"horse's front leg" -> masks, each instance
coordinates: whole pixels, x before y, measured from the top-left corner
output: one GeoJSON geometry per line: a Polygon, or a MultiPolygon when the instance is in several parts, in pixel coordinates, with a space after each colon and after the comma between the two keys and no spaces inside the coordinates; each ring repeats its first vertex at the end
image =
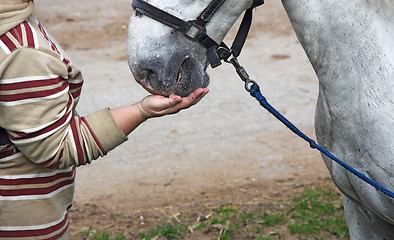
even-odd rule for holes
{"type": "Polygon", "coordinates": [[[343,195],[344,206],[346,218],[348,224],[350,237],[355,240],[387,240],[394,239],[394,225],[387,222],[372,212],[367,210],[359,205],[354,201],[350,199],[343,195]]]}

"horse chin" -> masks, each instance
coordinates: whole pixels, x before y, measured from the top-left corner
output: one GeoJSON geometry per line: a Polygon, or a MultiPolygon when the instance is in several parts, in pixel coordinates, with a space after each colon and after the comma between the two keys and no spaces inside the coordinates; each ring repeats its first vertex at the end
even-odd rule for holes
{"type": "Polygon", "coordinates": [[[130,66],[135,79],[143,87],[152,94],[165,96],[176,95],[183,97],[187,96],[198,88],[206,88],[209,84],[210,78],[206,71],[206,66],[197,58],[187,56],[180,60],[169,61],[167,68],[163,66],[161,61],[149,61],[145,62],[144,66],[148,66],[150,67],[134,66],[130,66]]]}

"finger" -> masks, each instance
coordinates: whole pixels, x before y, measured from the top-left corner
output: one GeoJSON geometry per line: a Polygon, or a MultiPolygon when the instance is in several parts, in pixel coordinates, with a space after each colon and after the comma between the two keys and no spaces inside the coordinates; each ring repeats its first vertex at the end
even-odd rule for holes
{"type": "Polygon", "coordinates": [[[182,102],[182,98],[180,96],[174,95],[172,97],[171,95],[168,99],[168,105],[169,103],[170,107],[174,107],[175,106],[181,102],[182,102]]]}
{"type": "Polygon", "coordinates": [[[179,110],[184,109],[186,109],[194,105],[200,101],[209,91],[208,89],[204,89],[200,88],[201,89],[197,89],[192,93],[189,96],[182,98],[181,102],[175,106],[174,107],[179,110]]]}
{"type": "Polygon", "coordinates": [[[208,88],[204,88],[202,93],[198,96],[197,95],[196,101],[198,102],[203,98],[209,93],[209,89],[208,88]]]}
{"type": "Polygon", "coordinates": [[[182,98],[179,96],[175,95],[171,96],[168,100],[171,105],[172,106],[165,110],[165,112],[170,113],[176,113],[183,109],[186,109],[194,105],[200,101],[209,91],[207,88],[200,88],[198,89],[197,89],[192,93],[189,96],[182,98]]]}
{"type": "Polygon", "coordinates": [[[198,88],[200,89],[196,89],[191,95],[190,94],[187,100],[189,105],[191,106],[194,105],[200,101],[209,91],[207,88],[198,88]]]}

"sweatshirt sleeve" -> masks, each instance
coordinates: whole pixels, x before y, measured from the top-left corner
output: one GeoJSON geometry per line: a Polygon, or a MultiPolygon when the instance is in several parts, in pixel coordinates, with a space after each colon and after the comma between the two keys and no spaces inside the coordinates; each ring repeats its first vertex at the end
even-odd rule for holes
{"type": "Polygon", "coordinates": [[[41,166],[51,168],[66,168],[73,165],[77,166],[84,165],[99,157],[104,155],[127,139],[115,122],[109,110],[105,109],[85,117],[75,115],[75,105],[79,96],[83,81],[80,73],[74,69],[69,61],[59,59],[56,55],[30,48],[20,48],[12,53],[1,63],[0,70],[1,77],[0,84],[0,126],[6,129],[12,142],[28,159],[41,166]]]}

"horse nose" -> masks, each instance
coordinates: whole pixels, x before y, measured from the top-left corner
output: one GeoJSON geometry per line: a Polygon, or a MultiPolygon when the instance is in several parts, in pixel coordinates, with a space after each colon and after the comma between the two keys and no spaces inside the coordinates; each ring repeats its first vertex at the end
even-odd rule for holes
{"type": "Polygon", "coordinates": [[[155,70],[151,69],[144,69],[141,71],[141,75],[142,79],[149,80],[150,80],[151,84],[151,85],[155,85],[159,82],[157,81],[158,79],[158,74],[155,70]]]}
{"type": "Polygon", "coordinates": [[[141,85],[148,91],[153,94],[157,94],[165,96],[170,96],[173,92],[173,81],[174,77],[169,76],[168,72],[165,72],[165,68],[161,62],[154,62],[150,61],[149,63],[141,62],[134,62],[130,64],[130,68],[136,81],[141,85]]]}

